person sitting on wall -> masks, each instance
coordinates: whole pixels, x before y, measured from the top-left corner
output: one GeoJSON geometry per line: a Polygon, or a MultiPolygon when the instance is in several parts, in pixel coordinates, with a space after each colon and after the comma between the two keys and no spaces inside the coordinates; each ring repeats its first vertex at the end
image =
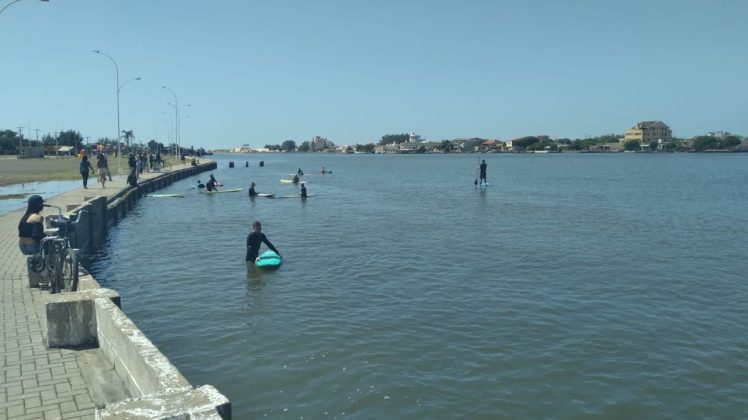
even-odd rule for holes
{"type": "Polygon", "coordinates": [[[24,255],[32,255],[40,252],[40,245],[41,239],[45,237],[44,230],[43,216],[40,214],[44,205],[44,201],[42,197],[38,195],[32,195],[28,200],[28,204],[27,209],[20,221],[18,226],[19,238],[19,248],[24,255]]]}

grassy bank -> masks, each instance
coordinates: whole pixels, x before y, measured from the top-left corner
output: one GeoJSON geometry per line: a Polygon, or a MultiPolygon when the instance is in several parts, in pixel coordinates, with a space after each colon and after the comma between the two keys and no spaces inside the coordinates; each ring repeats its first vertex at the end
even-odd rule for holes
{"type": "MultiPolygon", "coordinates": [[[[49,158],[41,159],[18,159],[15,157],[2,157],[0,160],[0,186],[25,183],[30,182],[39,182],[57,180],[71,180],[80,179],[79,166],[80,160],[74,157],[49,158]]],[[[112,175],[116,175],[118,166],[117,159],[109,156],[108,163],[112,175]]],[[[122,158],[121,165],[123,173],[127,173],[128,167],[127,159],[122,158]]],[[[95,182],[96,178],[95,172],[91,172],[91,177],[95,182]]],[[[90,161],[94,169],[96,164],[94,159],[90,161]]],[[[174,164],[176,161],[169,156],[168,160],[174,164]]]]}

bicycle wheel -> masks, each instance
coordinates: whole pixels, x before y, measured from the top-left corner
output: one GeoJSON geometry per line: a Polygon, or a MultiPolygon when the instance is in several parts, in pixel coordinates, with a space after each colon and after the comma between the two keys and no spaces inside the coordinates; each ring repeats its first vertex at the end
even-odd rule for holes
{"type": "Polygon", "coordinates": [[[61,287],[60,282],[60,277],[62,261],[62,246],[58,240],[55,240],[50,247],[50,253],[48,257],[48,266],[46,272],[46,279],[49,285],[49,289],[50,293],[58,293],[61,287]]]}
{"type": "Polygon", "coordinates": [[[67,292],[73,292],[77,290],[78,282],[78,256],[76,250],[72,248],[65,248],[62,252],[62,260],[60,268],[60,283],[61,288],[60,291],[67,292]]]}

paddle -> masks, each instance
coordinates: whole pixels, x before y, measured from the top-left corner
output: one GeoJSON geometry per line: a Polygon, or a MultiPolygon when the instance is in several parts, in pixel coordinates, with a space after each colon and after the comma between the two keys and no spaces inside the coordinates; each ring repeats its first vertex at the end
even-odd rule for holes
{"type": "Polygon", "coordinates": [[[478,167],[476,171],[476,177],[474,183],[474,185],[478,185],[479,172],[480,168],[480,156],[478,159],[478,163],[479,163],[478,167]]]}

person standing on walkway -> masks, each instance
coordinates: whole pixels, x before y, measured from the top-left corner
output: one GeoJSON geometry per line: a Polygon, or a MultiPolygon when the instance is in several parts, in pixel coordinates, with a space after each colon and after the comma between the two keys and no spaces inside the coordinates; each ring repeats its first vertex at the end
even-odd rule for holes
{"type": "Polygon", "coordinates": [[[137,162],[133,153],[129,153],[128,164],[130,173],[133,177],[137,177],[137,162]]]}
{"type": "Polygon", "coordinates": [[[105,187],[105,183],[107,179],[108,169],[108,163],[106,158],[103,153],[100,152],[97,156],[97,163],[98,179],[104,189],[105,187]]]}
{"type": "Polygon", "coordinates": [[[254,263],[258,257],[261,244],[264,243],[273,251],[280,256],[280,252],[278,251],[261,231],[261,224],[258,220],[253,223],[253,231],[247,236],[247,248],[246,261],[254,263]]]}
{"type": "Polygon", "coordinates": [[[84,189],[87,189],[87,184],[89,176],[89,170],[94,170],[93,166],[90,163],[87,155],[83,155],[81,160],[80,167],[80,171],[83,181],[84,189]]]}
{"type": "Polygon", "coordinates": [[[485,161],[486,160],[482,160],[480,166],[479,164],[480,172],[480,179],[479,184],[483,183],[483,184],[487,185],[487,177],[486,175],[487,165],[485,161]]]}
{"type": "Polygon", "coordinates": [[[38,195],[32,195],[28,200],[27,210],[21,219],[18,226],[19,238],[19,249],[25,255],[32,255],[40,252],[40,241],[45,237],[44,230],[43,216],[40,214],[43,208],[43,198],[38,195]]]}

